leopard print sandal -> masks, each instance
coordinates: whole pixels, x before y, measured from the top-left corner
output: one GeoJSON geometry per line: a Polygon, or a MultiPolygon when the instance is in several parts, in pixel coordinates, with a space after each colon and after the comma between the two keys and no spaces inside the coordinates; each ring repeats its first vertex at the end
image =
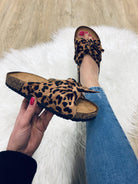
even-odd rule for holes
{"type": "Polygon", "coordinates": [[[78,71],[78,81],[80,84],[80,66],[82,62],[83,58],[85,55],[89,55],[94,59],[98,66],[100,71],[100,63],[102,59],[102,53],[104,50],[101,45],[101,42],[99,37],[96,32],[92,29],[88,27],[84,26],[81,26],[76,29],[74,38],[75,52],[74,59],[77,65],[78,71]],[[89,32],[91,35],[93,39],[87,40],[89,39],[79,38],[78,36],[80,31],[89,32]]]}
{"type": "Polygon", "coordinates": [[[23,72],[9,72],[11,73],[7,73],[6,82],[6,84],[8,87],[29,100],[32,96],[36,98],[37,99],[37,103],[42,107],[52,112],[57,115],[66,119],[70,119],[76,121],[85,121],[91,119],[96,116],[98,111],[98,107],[93,103],[84,98],[83,92],[95,93],[96,91],[91,90],[85,87],[83,87],[73,79],[61,80],[52,79],[48,79],[48,80],[37,75],[32,74],[23,72]]]}

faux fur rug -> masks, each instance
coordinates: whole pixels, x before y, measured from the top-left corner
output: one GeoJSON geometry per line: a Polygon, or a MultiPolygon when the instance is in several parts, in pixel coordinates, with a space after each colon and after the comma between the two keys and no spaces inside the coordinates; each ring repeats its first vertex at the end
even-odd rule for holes
{"type": "MultiPolygon", "coordinates": [[[[4,150],[6,146],[23,98],[5,86],[5,77],[7,72],[14,71],[21,71],[34,73],[47,78],[51,78],[65,79],[70,77],[77,78],[76,65],[73,60],[74,52],[74,45],[73,41],[75,28],[66,28],[61,30],[60,30],[55,34],[53,34],[52,41],[21,50],[11,50],[11,52],[5,54],[4,58],[0,60],[0,84],[1,88],[0,95],[0,150],[4,150]]],[[[100,82],[106,93],[117,117],[127,136],[136,136],[135,131],[138,125],[135,119],[133,119],[137,109],[138,101],[137,95],[138,91],[137,81],[138,77],[138,52],[137,35],[130,31],[113,28],[111,27],[101,26],[99,27],[93,27],[99,35],[101,39],[103,47],[105,51],[103,54],[103,60],[101,65],[100,82]]],[[[85,178],[84,156],[85,150],[85,123],[74,122],[62,119],[56,116],[54,116],[46,132],[42,142],[39,148],[33,156],[37,160],[38,168],[33,184],[85,184],[85,178]]]]}

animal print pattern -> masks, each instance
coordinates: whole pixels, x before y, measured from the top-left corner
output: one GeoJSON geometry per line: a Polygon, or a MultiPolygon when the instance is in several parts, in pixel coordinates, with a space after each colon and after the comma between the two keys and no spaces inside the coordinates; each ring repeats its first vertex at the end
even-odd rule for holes
{"type": "Polygon", "coordinates": [[[44,83],[40,82],[26,82],[22,87],[20,93],[21,91],[22,95],[30,97],[33,96],[36,98],[39,103],[50,110],[59,114],[62,114],[68,116],[68,118],[72,118],[75,116],[76,112],[76,105],[79,98],[84,98],[83,94],[81,93],[86,92],[94,93],[97,91],[94,91],[82,86],[73,79],[71,78],[70,78],[66,80],[60,80],[52,79],[46,80],[48,81],[44,83]]]}
{"type": "Polygon", "coordinates": [[[104,50],[102,49],[100,40],[88,40],[81,38],[76,38],[74,39],[75,47],[75,54],[74,59],[77,65],[78,64],[80,66],[82,62],[82,60],[84,56],[84,55],[88,54],[89,55],[94,59],[98,66],[99,68],[100,66],[101,58],[101,54],[104,50]]]}

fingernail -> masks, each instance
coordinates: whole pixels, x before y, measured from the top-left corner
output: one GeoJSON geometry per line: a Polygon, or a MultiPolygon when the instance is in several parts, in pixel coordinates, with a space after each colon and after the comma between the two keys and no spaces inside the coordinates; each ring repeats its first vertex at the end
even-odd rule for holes
{"type": "Polygon", "coordinates": [[[90,37],[93,35],[89,34],[90,37]]]}
{"type": "Polygon", "coordinates": [[[85,35],[84,34],[84,31],[80,31],[79,34],[81,36],[85,35]]]}
{"type": "Polygon", "coordinates": [[[84,32],[86,34],[89,32],[84,32]]]}
{"type": "Polygon", "coordinates": [[[33,97],[31,97],[30,101],[30,105],[33,105],[35,101],[35,98],[33,97]]]}

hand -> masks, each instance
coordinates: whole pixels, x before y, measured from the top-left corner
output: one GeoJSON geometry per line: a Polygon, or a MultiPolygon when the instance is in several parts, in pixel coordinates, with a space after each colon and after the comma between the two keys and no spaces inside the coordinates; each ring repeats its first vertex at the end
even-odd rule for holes
{"type": "Polygon", "coordinates": [[[36,101],[34,97],[32,97],[29,104],[28,99],[24,99],[21,106],[20,111],[17,117],[14,128],[12,132],[8,143],[7,150],[17,151],[21,152],[30,156],[33,154],[40,144],[45,131],[53,115],[51,112],[44,110],[43,113],[42,110],[42,108],[38,106],[36,101]],[[39,115],[41,113],[43,114],[39,115]]]}

